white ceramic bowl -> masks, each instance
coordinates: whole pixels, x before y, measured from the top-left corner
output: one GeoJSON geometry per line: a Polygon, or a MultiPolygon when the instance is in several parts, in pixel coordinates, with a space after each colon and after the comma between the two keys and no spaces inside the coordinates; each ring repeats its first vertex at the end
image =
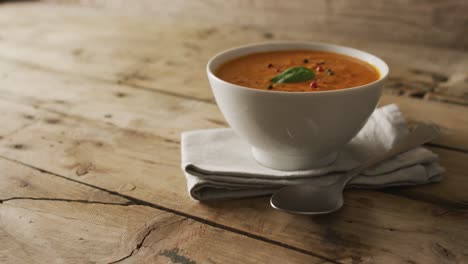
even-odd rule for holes
{"type": "Polygon", "coordinates": [[[340,149],[357,134],[364,125],[376,106],[382,93],[383,83],[388,74],[388,66],[383,60],[371,54],[356,49],[340,46],[321,43],[299,42],[272,42],[243,46],[227,50],[216,55],[208,62],[207,67],[208,78],[217,103],[228,123],[241,138],[250,144],[254,158],[263,165],[277,170],[300,170],[314,168],[328,165],[335,160],[340,149]],[[380,79],[366,85],[341,90],[310,92],[292,92],[268,91],[248,88],[230,83],[222,80],[215,75],[216,70],[224,63],[234,58],[253,53],[280,50],[308,50],[327,51],[351,56],[367,62],[375,66],[380,72],[380,79]]]}

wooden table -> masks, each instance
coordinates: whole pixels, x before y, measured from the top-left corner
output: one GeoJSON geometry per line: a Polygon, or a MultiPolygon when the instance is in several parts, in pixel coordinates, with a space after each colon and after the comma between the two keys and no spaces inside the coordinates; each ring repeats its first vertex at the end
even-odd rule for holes
{"type": "Polygon", "coordinates": [[[278,29],[274,34],[254,26],[222,26],[191,23],[163,23],[150,16],[128,16],[116,11],[85,7],[28,3],[20,4],[0,4],[0,263],[324,263],[468,263],[468,136],[467,77],[468,53],[462,50],[335,37],[324,34],[311,36],[278,29]],[[410,123],[433,122],[442,129],[442,137],[427,147],[440,155],[440,163],[448,169],[443,182],[424,186],[375,190],[350,190],[345,193],[346,205],[336,214],[312,217],[291,215],[270,209],[268,197],[202,204],[192,200],[187,195],[184,176],[180,168],[180,132],[192,129],[226,127],[225,122],[213,100],[204,72],[205,62],[216,52],[235,45],[270,39],[299,39],[327,41],[353,46],[373,52],[388,61],[392,72],[382,104],[397,103],[410,123]]]}

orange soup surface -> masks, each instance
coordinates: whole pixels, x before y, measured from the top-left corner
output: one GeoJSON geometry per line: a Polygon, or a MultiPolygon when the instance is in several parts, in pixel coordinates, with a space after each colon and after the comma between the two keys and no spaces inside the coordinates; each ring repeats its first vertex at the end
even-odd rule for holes
{"type": "Polygon", "coordinates": [[[364,61],[345,55],[328,52],[304,50],[280,51],[257,53],[251,54],[229,61],[221,66],[218,70],[216,74],[219,78],[231,83],[251,88],[274,91],[303,92],[333,90],[350,88],[367,84],[375,81],[379,79],[379,74],[375,67],[364,61]],[[297,69],[301,70],[303,74],[300,76],[293,76],[287,81],[282,81],[276,82],[271,80],[279,80],[282,76],[291,77],[288,73],[298,74],[297,69]],[[295,67],[295,69],[285,72],[287,70],[295,67]]]}

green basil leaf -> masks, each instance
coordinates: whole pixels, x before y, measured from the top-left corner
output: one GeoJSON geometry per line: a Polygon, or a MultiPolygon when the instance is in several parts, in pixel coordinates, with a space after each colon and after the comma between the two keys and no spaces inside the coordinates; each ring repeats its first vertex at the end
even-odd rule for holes
{"type": "Polygon", "coordinates": [[[309,80],[315,77],[315,73],[307,67],[300,66],[298,67],[294,67],[286,69],[286,70],[272,78],[271,81],[278,84],[283,83],[288,83],[301,82],[309,80]]]}

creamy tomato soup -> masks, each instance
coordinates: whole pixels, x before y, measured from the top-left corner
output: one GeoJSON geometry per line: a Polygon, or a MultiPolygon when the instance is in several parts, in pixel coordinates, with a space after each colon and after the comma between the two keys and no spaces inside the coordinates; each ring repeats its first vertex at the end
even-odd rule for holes
{"type": "Polygon", "coordinates": [[[304,50],[295,50],[293,51],[280,51],[256,53],[237,58],[224,64],[217,70],[216,75],[221,79],[231,83],[251,88],[274,91],[303,92],[334,90],[350,88],[367,84],[378,80],[380,76],[376,68],[368,63],[358,59],[345,55],[328,52],[304,50]]]}

